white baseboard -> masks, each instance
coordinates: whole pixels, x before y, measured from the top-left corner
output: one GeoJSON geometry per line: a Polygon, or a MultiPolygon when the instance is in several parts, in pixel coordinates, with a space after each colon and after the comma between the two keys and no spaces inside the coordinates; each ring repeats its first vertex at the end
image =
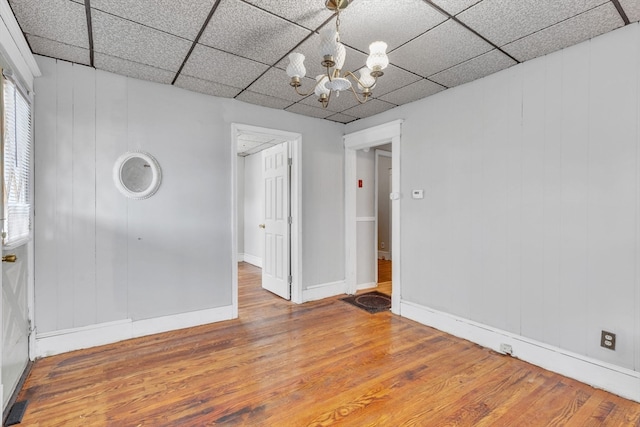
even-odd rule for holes
{"type": "Polygon", "coordinates": [[[324,283],[326,284],[314,285],[309,287],[305,290],[303,290],[303,302],[312,301],[346,293],[346,285],[345,281],[336,281],[338,282],[324,283]]]}
{"type": "Polygon", "coordinates": [[[501,352],[500,347],[502,343],[511,345],[513,352],[513,357],[526,361],[546,369],[635,401],[640,403],[640,372],[624,368],[571,352],[508,332],[423,306],[405,301],[401,301],[401,315],[405,317],[483,346],[501,352]]]}
{"type": "Polygon", "coordinates": [[[389,260],[391,260],[391,252],[389,251],[380,251],[379,249],[378,254],[378,259],[389,260]]]}
{"type": "Polygon", "coordinates": [[[148,319],[134,321],[127,319],[76,328],[36,334],[35,357],[45,357],[76,350],[98,346],[133,338],[221,321],[233,318],[232,306],[220,307],[148,319]]]}
{"type": "Polygon", "coordinates": [[[262,258],[250,254],[244,253],[243,256],[244,262],[251,264],[260,268],[262,268],[262,258]]]}
{"type": "Polygon", "coordinates": [[[377,287],[377,283],[375,282],[371,282],[367,283],[359,284],[357,286],[357,290],[369,289],[377,287]]]}
{"type": "Polygon", "coordinates": [[[237,262],[243,262],[244,260],[244,253],[238,253],[237,256],[237,262]]]}

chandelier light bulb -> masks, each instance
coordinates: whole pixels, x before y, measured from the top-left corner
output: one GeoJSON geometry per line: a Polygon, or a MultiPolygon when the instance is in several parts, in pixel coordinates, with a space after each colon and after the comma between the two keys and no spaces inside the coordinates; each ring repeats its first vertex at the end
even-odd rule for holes
{"type": "Polygon", "coordinates": [[[321,56],[330,56],[335,57],[336,53],[337,35],[337,31],[332,28],[326,28],[320,31],[321,40],[320,43],[320,52],[321,56]]]}
{"type": "Polygon", "coordinates": [[[287,75],[292,78],[296,77],[299,78],[306,76],[306,70],[304,66],[304,61],[305,57],[303,54],[293,52],[288,57],[290,62],[286,69],[287,75]]]}
{"type": "Polygon", "coordinates": [[[346,57],[346,51],[345,47],[342,43],[338,42],[337,44],[336,42],[336,47],[335,51],[336,51],[334,59],[335,59],[335,68],[339,70],[342,70],[346,57]]]}
{"type": "Polygon", "coordinates": [[[322,94],[329,95],[330,91],[325,85],[328,80],[328,78],[326,74],[322,74],[317,76],[316,77],[316,81],[319,82],[316,86],[314,92],[316,96],[321,97],[322,94]]]}
{"type": "Polygon", "coordinates": [[[369,48],[370,54],[366,62],[367,67],[375,72],[376,71],[380,71],[384,69],[388,66],[389,62],[388,58],[386,54],[387,44],[381,41],[377,41],[370,44],[369,48]]]}
{"type": "Polygon", "coordinates": [[[358,87],[360,91],[364,91],[368,89],[372,89],[375,85],[376,80],[371,74],[372,70],[366,67],[360,69],[360,73],[358,87]]]}

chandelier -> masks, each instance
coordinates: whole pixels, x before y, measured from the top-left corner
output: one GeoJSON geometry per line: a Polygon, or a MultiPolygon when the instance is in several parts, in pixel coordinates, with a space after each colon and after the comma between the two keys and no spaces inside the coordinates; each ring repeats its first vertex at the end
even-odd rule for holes
{"type": "MultiPolygon", "coordinates": [[[[358,78],[350,70],[343,73],[342,68],[346,58],[345,46],[340,42],[340,11],[348,6],[351,0],[326,0],[325,5],[328,9],[336,13],[335,29],[331,28],[326,28],[320,31],[321,40],[320,47],[321,65],[326,68],[326,73],[315,76],[316,83],[313,90],[323,108],[327,108],[333,91],[338,97],[341,91],[351,90],[357,101],[361,104],[365,103],[370,97],[379,77],[383,75],[383,70],[388,66],[389,62],[386,52],[387,44],[381,41],[372,42],[369,47],[370,53],[366,61],[366,67],[361,68],[358,78]],[[355,90],[349,78],[353,79],[359,90],[360,94],[355,90]]],[[[298,95],[307,96],[312,93],[300,93],[301,79],[307,73],[304,64],[305,55],[294,52],[288,56],[290,61],[286,71],[291,80],[290,84],[295,90],[298,95]]]]}

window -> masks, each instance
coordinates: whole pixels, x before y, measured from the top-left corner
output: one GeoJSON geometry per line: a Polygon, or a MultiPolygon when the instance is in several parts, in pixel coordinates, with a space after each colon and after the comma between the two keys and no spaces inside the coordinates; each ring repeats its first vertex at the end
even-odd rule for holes
{"type": "Polygon", "coordinates": [[[31,106],[28,99],[11,79],[4,77],[2,86],[3,94],[3,119],[4,139],[3,143],[4,167],[4,187],[3,191],[4,209],[2,241],[4,247],[15,247],[26,243],[31,237],[30,165],[32,138],[31,106]]]}

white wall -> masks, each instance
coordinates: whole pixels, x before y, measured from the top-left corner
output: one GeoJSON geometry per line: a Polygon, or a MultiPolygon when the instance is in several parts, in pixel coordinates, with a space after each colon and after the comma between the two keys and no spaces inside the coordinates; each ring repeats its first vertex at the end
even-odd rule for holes
{"type": "Polygon", "coordinates": [[[402,301],[461,318],[565,351],[626,369],[640,371],[640,143],[639,125],[640,109],[640,25],[634,24],[584,43],[520,65],[488,77],[346,126],[348,133],[400,118],[404,119],[401,144],[402,242],[402,301]],[[600,331],[604,329],[617,333],[617,351],[600,348],[600,331]],[[410,199],[411,188],[424,188],[424,200],[410,199]]]}
{"type": "Polygon", "coordinates": [[[237,156],[236,172],[237,176],[237,242],[238,260],[239,262],[243,261],[244,247],[244,226],[245,228],[244,219],[244,174],[245,176],[244,166],[245,162],[243,156],[237,156]]]}
{"type": "Polygon", "coordinates": [[[245,157],[245,190],[244,213],[245,222],[244,227],[244,234],[245,260],[261,268],[264,249],[264,233],[263,229],[259,228],[259,224],[264,223],[264,193],[263,170],[263,153],[261,152],[245,157]]]}
{"type": "Polygon", "coordinates": [[[385,254],[385,259],[389,260],[392,252],[391,229],[391,202],[389,198],[391,191],[391,179],[390,172],[392,165],[391,157],[377,154],[378,164],[377,177],[378,175],[378,195],[377,199],[378,203],[377,207],[378,217],[378,233],[377,246],[379,254],[385,254]]]}
{"type": "Polygon", "coordinates": [[[225,99],[216,98],[165,85],[142,81],[38,56],[43,76],[36,80],[35,144],[36,170],[35,194],[36,212],[36,325],[40,334],[128,319],[139,320],[231,305],[231,251],[231,172],[232,168],[231,123],[236,122],[302,133],[302,243],[303,287],[344,279],[344,251],[336,242],[344,241],[344,195],[339,189],[344,187],[341,137],[343,125],[225,99]],[[121,153],[134,149],[146,150],[156,157],[163,171],[163,183],[158,193],[146,201],[129,201],[119,194],[112,182],[112,164],[121,153]]]}
{"type": "MultiPolygon", "coordinates": [[[[367,152],[360,150],[356,152],[356,171],[357,179],[363,181],[363,186],[356,189],[356,214],[357,224],[356,228],[357,248],[356,246],[357,256],[356,283],[358,287],[373,287],[377,281],[375,275],[375,266],[376,258],[374,250],[375,246],[375,158],[373,149],[367,152]]],[[[358,185],[357,182],[352,185],[358,185]]]]}

